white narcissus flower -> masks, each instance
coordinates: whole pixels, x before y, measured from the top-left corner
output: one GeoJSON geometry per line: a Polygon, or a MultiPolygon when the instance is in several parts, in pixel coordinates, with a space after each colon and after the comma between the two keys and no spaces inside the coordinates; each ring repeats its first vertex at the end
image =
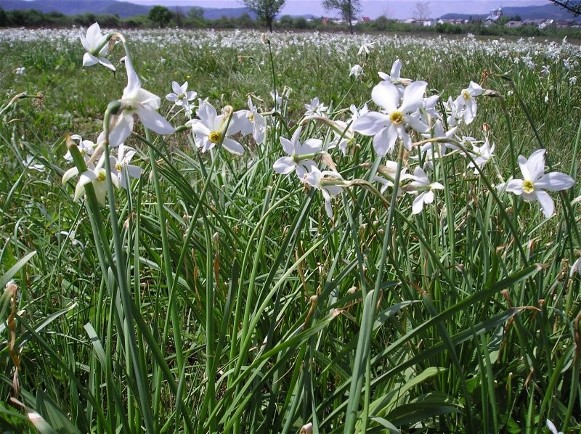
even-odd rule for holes
{"type": "Polygon", "coordinates": [[[487,139],[480,147],[472,143],[472,148],[471,152],[473,160],[468,164],[468,168],[474,168],[474,174],[479,174],[478,168],[482,169],[487,162],[493,157],[495,149],[495,145],[493,143],[491,146],[487,139]]]}
{"type": "Polygon", "coordinates": [[[300,141],[300,136],[302,128],[298,126],[290,140],[283,137],[279,138],[284,151],[288,156],[279,158],[273,165],[275,172],[281,174],[289,174],[295,171],[297,175],[301,180],[308,173],[316,168],[316,164],[313,158],[322,151],[322,141],[318,139],[308,139],[302,143],[300,141]]]}
{"type": "Polygon", "coordinates": [[[188,91],[188,83],[187,81],[180,85],[176,81],[172,81],[172,90],[173,92],[166,95],[166,99],[171,102],[172,102],[177,106],[183,106],[188,113],[189,114],[191,110],[190,105],[190,101],[194,100],[197,96],[197,92],[193,91],[188,91]]]}
{"type": "Polygon", "coordinates": [[[371,111],[360,117],[353,124],[353,130],[367,136],[373,136],[373,145],[377,155],[384,156],[393,149],[397,138],[401,139],[406,149],[410,150],[412,145],[411,138],[406,130],[408,126],[419,132],[425,132],[430,128],[420,118],[419,110],[424,102],[423,96],[428,83],[422,81],[415,81],[405,88],[401,104],[399,91],[395,85],[388,81],[382,81],[372,89],[372,100],[384,110],[380,112],[371,111]]]}
{"type": "Polygon", "coordinates": [[[266,130],[266,120],[257,110],[252,101],[251,97],[248,97],[248,110],[239,110],[233,114],[237,117],[241,135],[253,134],[252,135],[256,143],[261,144],[264,142],[266,130]]]}
{"type": "Polygon", "coordinates": [[[39,163],[34,163],[35,159],[32,155],[28,155],[24,161],[22,162],[27,169],[34,170],[39,172],[43,172],[45,171],[45,167],[43,164],[39,163]]]}
{"type": "Polygon", "coordinates": [[[320,98],[314,97],[309,104],[305,104],[306,111],[304,117],[312,116],[325,116],[328,109],[328,107],[318,100],[320,98]]]}
{"type": "Polygon", "coordinates": [[[129,57],[124,57],[127,74],[128,83],[124,90],[121,100],[121,113],[113,117],[112,126],[109,136],[109,142],[111,146],[118,146],[122,143],[129,137],[133,130],[134,122],[134,114],[138,117],[146,128],[163,135],[173,133],[176,129],[162,116],[157,111],[160,107],[161,100],[158,96],[142,88],[140,80],[135,71],[129,57]]]}
{"type": "Polygon", "coordinates": [[[458,120],[462,118],[463,114],[458,105],[457,101],[450,96],[446,102],[444,103],[445,109],[448,114],[447,119],[447,124],[451,127],[457,126],[458,120]]]}
{"type": "Polygon", "coordinates": [[[410,188],[407,192],[411,194],[417,194],[412,204],[412,214],[418,214],[423,210],[424,204],[431,204],[433,201],[435,196],[433,190],[444,189],[443,185],[437,182],[431,182],[422,168],[418,166],[414,169],[414,173],[410,178],[414,180],[407,186],[410,188]]]}
{"type": "Polygon", "coordinates": [[[283,102],[283,96],[279,94],[279,93],[275,91],[276,92],[271,92],[271,96],[275,105],[275,107],[273,108],[280,110],[283,102]]]}
{"type": "MultiPolygon", "coordinates": [[[[384,164],[378,167],[378,175],[373,176],[373,180],[381,184],[380,191],[383,194],[388,188],[393,187],[396,180],[397,174],[398,163],[395,161],[387,160],[384,164]]],[[[413,176],[407,173],[407,169],[404,167],[400,168],[399,184],[408,179],[414,179],[413,176]]],[[[398,189],[398,194],[401,194],[401,189],[398,189]]]]}
{"type": "Polygon", "coordinates": [[[375,44],[375,42],[371,42],[365,41],[360,47],[358,51],[358,55],[362,55],[363,54],[367,56],[373,48],[375,44]]]}
{"type": "Polygon", "coordinates": [[[185,123],[185,125],[192,128],[192,132],[194,136],[194,141],[196,145],[202,152],[206,152],[211,149],[220,144],[228,151],[236,155],[242,155],[244,152],[244,147],[237,141],[230,137],[240,131],[240,126],[237,117],[233,115],[230,109],[226,110],[226,114],[222,114],[218,115],[216,109],[208,102],[204,100],[200,102],[200,106],[196,112],[199,119],[193,119],[185,123]]]}
{"type": "Polygon", "coordinates": [[[450,139],[455,136],[456,131],[455,127],[445,131],[441,120],[437,120],[433,129],[433,136],[425,134],[426,138],[440,139],[437,141],[426,143],[420,147],[420,153],[424,159],[424,166],[427,165],[431,166],[434,160],[438,159],[444,156],[449,149],[455,150],[458,147],[447,141],[441,141],[444,139],[450,139]]]}
{"type": "Polygon", "coordinates": [[[60,235],[64,236],[67,238],[71,240],[71,242],[72,246],[76,247],[80,247],[82,249],[86,248],[85,247],[85,246],[82,242],[75,238],[76,234],[76,233],[75,229],[70,231],[61,231],[57,234],[60,235]]]}
{"type": "Polygon", "coordinates": [[[400,59],[396,59],[392,65],[391,71],[389,75],[383,72],[378,72],[378,74],[382,80],[392,83],[398,87],[398,90],[402,91],[404,86],[406,86],[412,83],[412,80],[408,78],[402,78],[401,73],[402,63],[400,59]]]}
{"type": "Polygon", "coordinates": [[[310,172],[306,173],[302,179],[304,183],[309,185],[317,189],[321,190],[324,199],[327,216],[331,219],[333,218],[333,212],[331,202],[333,197],[338,195],[347,184],[339,173],[334,171],[321,171],[315,166],[310,172]]]}
{"type": "MultiPolygon", "coordinates": [[[[77,141],[77,146],[79,150],[85,161],[91,156],[92,156],[95,150],[96,144],[89,140],[83,140],[81,136],[77,134],[70,135],[71,140],[77,141]]],[[[64,159],[72,163],[73,159],[70,151],[66,151],[68,152],[64,155],[64,159]]]]}
{"type": "Polygon", "coordinates": [[[471,81],[468,88],[462,90],[460,95],[456,98],[456,106],[460,116],[464,119],[465,124],[469,124],[473,121],[476,116],[477,110],[477,106],[476,97],[481,95],[484,91],[482,87],[475,82],[471,81]]]}
{"type": "Polygon", "coordinates": [[[102,35],[99,23],[94,23],[87,30],[86,36],[81,34],[80,37],[81,42],[86,51],[83,57],[83,66],[92,66],[97,64],[101,64],[114,72],[116,69],[110,61],[103,56],[107,56],[108,52],[107,35],[102,35]]]}
{"type": "Polygon", "coordinates": [[[117,178],[115,184],[127,189],[129,188],[129,178],[140,178],[143,168],[130,164],[131,160],[136,153],[136,150],[121,144],[117,149],[117,157],[110,156],[110,161],[112,173],[112,177],[117,178]]]}
{"type": "Polygon", "coordinates": [[[354,142],[355,136],[352,126],[354,121],[369,111],[366,103],[360,110],[354,105],[350,105],[351,119],[347,122],[339,120],[328,120],[326,121],[332,128],[334,139],[328,144],[327,149],[331,149],[337,146],[345,156],[347,153],[347,149],[348,145],[354,142]]]}
{"type": "Polygon", "coordinates": [[[353,76],[356,78],[357,78],[363,74],[363,69],[359,64],[355,64],[350,68],[350,72],[349,77],[353,76]]]}
{"type": "MultiPolygon", "coordinates": [[[[107,173],[104,167],[104,155],[99,161],[95,167],[86,169],[87,170],[80,174],[75,190],[74,200],[77,200],[85,194],[85,185],[92,183],[95,193],[96,198],[99,204],[104,205],[107,191],[106,180],[107,173]]],[[[113,175],[112,181],[115,187],[119,188],[118,178],[113,175]]],[[[63,177],[63,183],[70,179],[70,175],[68,170],[63,177]]]]}
{"type": "Polygon", "coordinates": [[[327,149],[331,149],[337,147],[340,149],[343,155],[347,155],[347,148],[349,144],[354,140],[354,133],[351,127],[352,122],[348,123],[344,121],[338,120],[329,121],[334,135],[334,139],[327,144],[327,149]]]}
{"type": "Polygon", "coordinates": [[[545,158],[544,160],[545,149],[540,149],[532,153],[528,160],[522,154],[518,159],[518,163],[524,179],[513,179],[507,182],[505,186],[506,191],[522,196],[526,202],[538,201],[545,217],[548,218],[554,214],[554,203],[552,199],[546,191],[559,191],[567,189],[573,186],[575,182],[570,176],[563,173],[557,172],[544,173],[545,167],[545,158]]]}

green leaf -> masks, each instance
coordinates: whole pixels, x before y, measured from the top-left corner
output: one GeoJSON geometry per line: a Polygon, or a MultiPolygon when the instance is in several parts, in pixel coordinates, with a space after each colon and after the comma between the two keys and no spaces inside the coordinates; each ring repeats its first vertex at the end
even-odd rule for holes
{"type": "Polygon", "coordinates": [[[44,433],[50,433],[55,432],[60,434],[79,433],[78,430],[67,417],[58,407],[56,403],[50,399],[50,397],[41,390],[37,391],[36,404],[36,408],[40,415],[43,416],[50,426],[45,426],[41,432],[44,433]]]}
{"type": "Polygon", "coordinates": [[[36,251],[32,251],[22,258],[7,271],[0,279],[0,289],[4,290],[3,289],[6,285],[17,272],[35,255],[36,255],[36,251]]]}
{"type": "Polygon", "coordinates": [[[84,327],[86,331],[89,336],[97,357],[101,365],[106,366],[106,358],[104,349],[100,340],[94,328],[91,323],[85,323],[84,327]]]}
{"type": "Polygon", "coordinates": [[[412,425],[435,416],[453,413],[459,413],[461,409],[457,406],[443,401],[425,402],[417,402],[401,405],[388,414],[388,418],[395,426],[412,425]]]}

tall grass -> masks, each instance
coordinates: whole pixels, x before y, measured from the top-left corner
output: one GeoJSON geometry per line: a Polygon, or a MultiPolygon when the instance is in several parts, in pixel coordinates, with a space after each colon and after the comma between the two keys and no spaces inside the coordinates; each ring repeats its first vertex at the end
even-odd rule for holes
{"type": "MultiPolygon", "coordinates": [[[[156,136],[138,126],[127,143],[139,150],[144,174],[126,190],[114,190],[109,176],[107,206],[99,206],[91,183],[82,202],[72,200],[73,185],[62,185],[67,144],[80,167],[85,162],[66,135],[74,132],[93,140],[102,129],[107,103],[120,97],[126,82],[122,66],[115,75],[102,68],[81,69],[82,46],[67,39],[0,42],[5,64],[0,130],[1,288],[13,279],[2,300],[2,361],[0,423],[6,431],[77,432],[323,432],[543,432],[548,418],[564,432],[576,432],[581,418],[579,392],[579,275],[570,272],[581,248],[578,205],[579,185],[555,195],[557,215],[545,220],[537,205],[495,189],[500,182],[519,175],[517,157],[545,147],[550,168],[576,176],[580,143],[578,66],[573,58],[579,47],[569,45],[491,42],[394,38],[275,34],[264,44],[257,33],[136,33],[127,34],[128,46],[144,88],[162,96],[169,92],[171,81],[185,82],[218,107],[244,108],[249,93],[269,122],[264,145],[247,140],[244,156],[232,156],[219,146],[207,154],[199,152],[186,128],[170,136],[156,136]],[[289,138],[301,123],[304,138],[318,138],[327,143],[334,137],[324,124],[302,118],[304,107],[315,96],[330,106],[331,117],[343,120],[350,103],[360,107],[369,99],[379,71],[388,72],[395,58],[403,60],[403,76],[428,81],[430,92],[453,97],[473,79],[498,97],[479,97],[478,118],[461,133],[489,139],[497,145],[496,156],[480,171],[467,170],[464,153],[458,150],[435,162],[430,177],[445,186],[421,214],[411,214],[412,194],[379,193],[372,180],[386,162],[374,153],[371,138],[358,135],[346,154],[328,150],[345,180],[357,180],[333,201],[333,219],[328,219],[321,193],[271,169],[281,153],[280,137],[289,138]],[[360,63],[366,72],[359,80],[348,75],[353,63],[360,63]],[[284,93],[288,96],[275,112],[270,92],[284,93]],[[45,167],[42,173],[22,162],[30,155],[45,167]],[[357,54],[361,43],[376,41],[369,54],[357,54]]],[[[416,148],[394,154],[400,168],[418,165],[416,148]]],[[[186,118],[168,103],[160,110],[178,127],[186,118]]],[[[116,46],[111,57],[122,57],[116,46]]]]}

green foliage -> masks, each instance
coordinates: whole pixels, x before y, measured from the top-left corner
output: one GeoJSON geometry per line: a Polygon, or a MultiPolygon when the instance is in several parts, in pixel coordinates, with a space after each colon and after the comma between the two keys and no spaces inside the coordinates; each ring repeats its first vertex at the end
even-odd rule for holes
{"type": "Polygon", "coordinates": [[[8,17],[6,13],[3,8],[0,7],[0,27],[4,27],[8,25],[8,17]]]}
{"type": "MultiPolygon", "coordinates": [[[[357,55],[362,39],[324,34],[271,34],[269,44],[261,44],[259,32],[180,32],[188,39],[176,40],[173,32],[127,32],[136,68],[147,89],[160,96],[169,93],[171,81],[185,82],[218,107],[244,108],[249,93],[271,126],[264,146],[245,141],[246,155],[234,158],[218,146],[213,153],[198,153],[187,130],[165,138],[147,138],[139,123],[127,144],[139,148],[144,177],[111,197],[113,207],[93,209],[71,199],[74,185],[62,185],[67,134],[78,133],[93,141],[102,129],[104,109],[126,86],[124,72],[81,67],[82,47],[70,39],[0,42],[6,73],[1,76],[0,131],[0,272],[0,284],[14,278],[20,292],[14,310],[5,296],[0,311],[0,356],[7,361],[0,385],[3,398],[13,395],[14,354],[20,358],[20,402],[40,413],[48,428],[65,432],[161,432],[294,433],[310,422],[314,432],[350,432],[543,432],[545,419],[552,419],[563,432],[579,430],[579,357],[575,349],[581,306],[580,277],[569,272],[580,248],[578,206],[569,203],[581,190],[556,195],[558,215],[545,221],[534,206],[496,192],[494,185],[509,176],[512,158],[545,145],[552,166],[575,177],[578,170],[579,126],[567,116],[580,110],[581,90],[569,81],[580,74],[579,64],[547,61],[541,54],[531,57],[534,67],[524,64],[522,52],[480,49],[471,37],[454,46],[454,39],[382,38],[367,55],[357,55]],[[478,136],[483,126],[497,146],[498,160],[480,176],[465,170],[466,160],[458,151],[434,164],[446,189],[423,214],[410,216],[411,195],[379,195],[361,186],[353,186],[333,202],[335,218],[328,221],[319,193],[271,170],[280,153],[280,136],[289,138],[298,123],[303,122],[303,136],[328,140],[333,134],[322,124],[302,119],[305,104],[315,95],[332,107],[331,117],[343,118],[343,109],[366,102],[381,70],[387,73],[396,57],[403,61],[402,77],[425,78],[444,100],[475,79],[502,97],[479,97],[479,115],[470,133],[478,136]],[[279,114],[271,116],[271,90],[292,89],[279,114]],[[8,350],[8,316],[15,316],[16,352],[8,350]],[[357,80],[347,75],[353,63],[362,63],[365,73],[357,80]],[[29,154],[46,169],[38,173],[23,163],[29,154]],[[15,93],[28,92],[9,105],[15,93]]],[[[376,159],[370,139],[360,136],[346,155],[330,150],[346,178],[370,179],[376,159]]],[[[31,428],[25,409],[0,403],[0,424],[18,433],[31,428]]],[[[185,118],[164,99],[160,112],[179,126],[185,118]]],[[[110,55],[116,67],[121,53],[117,46],[110,55]]]]}
{"type": "Polygon", "coordinates": [[[279,12],[285,4],[285,0],[242,0],[245,5],[252,11],[255,13],[259,20],[263,21],[271,32],[273,29],[273,23],[274,19],[279,12]]]}
{"type": "Polygon", "coordinates": [[[152,7],[148,14],[148,19],[155,25],[162,28],[168,25],[171,20],[173,15],[171,11],[166,7],[157,5],[152,7]]]}
{"type": "Polygon", "coordinates": [[[361,10],[361,5],[360,0],[323,0],[323,7],[329,11],[336,10],[344,21],[348,22],[357,18],[359,13],[361,10]]]}

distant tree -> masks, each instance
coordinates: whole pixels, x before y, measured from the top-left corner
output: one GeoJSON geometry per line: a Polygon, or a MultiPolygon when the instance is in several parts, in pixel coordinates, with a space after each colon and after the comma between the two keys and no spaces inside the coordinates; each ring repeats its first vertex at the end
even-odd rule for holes
{"type": "Polygon", "coordinates": [[[307,20],[303,17],[296,17],[293,21],[293,27],[297,29],[303,30],[308,28],[308,24],[307,20]]]}
{"type": "Polygon", "coordinates": [[[246,28],[251,28],[255,26],[255,24],[252,18],[251,18],[249,14],[245,13],[234,19],[237,25],[237,27],[246,28]]]}
{"type": "Polygon", "coordinates": [[[187,13],[187,25],[193,27],[204,27],[208,25],[204,18],[204,10],[200,7],[191,7],[187,13]]]}
{"type": "Polygon", "coordinates": [[[108,14],[99,14],[101,15],[97,15],[97,17],[96,21],[101,25],[104,27],[114,28],[119,27],[120,23],[120,19],[118,15],[108,14]]]}
{"type": "Polygon", "coordinates": [[[3,8],[0,7],[0,27],[4,27],[7,26],[8,22],[8,18],[6,13],[3,8]]]}
{"type": "Polygon", "coordinates": [[[185,19],[185,15],[183,11],[183,9],[178,6],[175,6],[173,10],[173,18],[176,26],[179,27],[183,27],[185,19]]]}
{"type": "Polygon", "coordinates": [[[189,9],[188,14],[187,14],[189,19],[198,20],[202,20],[204,17],[204,12],[203,8],[194,6],[189,9]]]}
{"type": "Polygon", "coordinates": [[[44,14],[36,10],[13,10],[7,12],[7,22],[12,26],[41,26],[44,21],[44,14]]]}
{"type": "Polygon", "coordinates": [[[286,0],[242,0],[245,5],[252,11],[256,14],[258,19],[266,24],[270,31],[272,32],[273,28],[273,23],[274,19],[284,5],[286,0]]]}
{"type": "Polygon", "coordinates": [[[381,31],[385,31],[387,30],[389,25],[389,21],[387,17],[383,16],[381,16],[374,20],[372,27],[376,30],[381,31]]]}
{"type": "Polygon", "coordinates": [[[279,19],[278,24],[279,26],[285,28],[291,28],[293,25],[293,17],[289,15],[284,15],[279,19]]]}
{"type": "Polygon", "coordinates": [[[548,0],[555,4],[569,11],[574,15],[576,16],[581,15],[581,0],[548,0]]]}
{"type": "Polygon", "coordinates": [[[421,1],[417,1],[415,4],[412,16],[416,21],[425,21],[429,19],[431,14],[430,6],[430,2],[421,1]]]}
{"type": "Polygon", "coordinates": [[[348,23],[349,27],[351,33],[353,33],[353,22],[361,10],[360,0],[323,0],[323,6],[327,11],[336,10],[341,14],[342,19],[348,23]]]}
{"type": "Polygon", "coordinates": [[[153,23],[159,27],[165,27],[171,20],[173,15],[171,11],[167,8],[163,6],[155,5],[157,6],[153,6],[148,15],[148,19],[153,23]]]}

